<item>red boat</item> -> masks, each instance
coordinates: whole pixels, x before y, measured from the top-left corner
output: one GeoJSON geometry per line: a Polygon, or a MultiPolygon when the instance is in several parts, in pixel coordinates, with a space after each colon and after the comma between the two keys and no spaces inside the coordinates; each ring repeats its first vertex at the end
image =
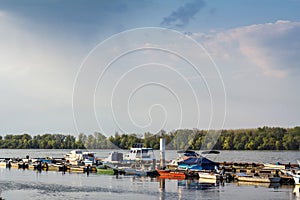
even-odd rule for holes
{"type": "Polygon", "coordinates": [[[186,174],[184,172],[180,171],[163,170],[162,170],[157,170],[160,176],[158,177],[161,178],[176,179],[184,179],[186,178],[186,174]]]}

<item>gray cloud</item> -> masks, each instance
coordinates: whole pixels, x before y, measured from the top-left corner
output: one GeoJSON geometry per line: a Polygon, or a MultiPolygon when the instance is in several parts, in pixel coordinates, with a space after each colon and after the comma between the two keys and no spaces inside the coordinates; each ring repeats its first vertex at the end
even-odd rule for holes
{"type": "Polygon", "coordinates": [[[172,26],[179,27],[184,27],[189,23],[190,19],[194,17],[199,11],[205,7],[205,2],[202,0],[195,0],[195,1],[187,3],[180,7],[175,11],[172,12],[170,16],[164,17],[163,21],[161,23],[162,26],[166,26],[168,27],[172,26]]]}

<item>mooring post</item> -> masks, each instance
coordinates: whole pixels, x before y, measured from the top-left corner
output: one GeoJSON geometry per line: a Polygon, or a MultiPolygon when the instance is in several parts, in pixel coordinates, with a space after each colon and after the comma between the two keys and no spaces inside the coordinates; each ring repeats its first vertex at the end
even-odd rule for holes
{"type": "Polygon", "coordinates": [[[165,140],[164,138],[160,138],[160,169],[165,169],[165,140]]]}

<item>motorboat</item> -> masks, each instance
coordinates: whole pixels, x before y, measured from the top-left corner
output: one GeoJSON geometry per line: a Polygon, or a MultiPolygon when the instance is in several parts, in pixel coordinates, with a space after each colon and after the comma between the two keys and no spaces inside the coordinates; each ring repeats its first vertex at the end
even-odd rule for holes
{"type": "Polygon", "coordinates": [[[124,155],[123,160],[126,161],[153,161],[154,157],[155,159],[153,148],[148,148],[144,147],[142,143],[136,143],[138,144],[133,144],[133,145],[130,150],[130,152],[124,155]]]}
{"type": "Polygon", "coordinates": [[[246,174],[240,173],[236,175],[238,176],[236,177],[238,181],[250,182],[267,183],[279,183],[281,178],[279,177],[273,176],[275,177],[264,176],[254,175],[254,176],[246,174]]]}
{"type": "Polygon", "coordinates": [[[296,185],[300,185],[300,170],[298,169],[292,169],[290,170],[280,170],[282,173],[288,176],[293,177],[294,181],[294,182],[296,185]]]}
{"type": "MultiPolygon", "coordinates": [[[[219,167],[219,163],[214,162],[203,156],[194,151],[188,150],[184,151],[178,151],[178,156],[177,160],[174,160],[170,162],[167,166],[169,169],[184,170],[196,171],[207,170],[214,170],[219,167]]],[[[217,154],[220,152],[214,151],[210,151],[208,152],[204,152],[201,154],[210,154],[212,153],[217,154]]]]}
{"type": "Polygon", "coordinates": [[[82,164],[86,166],[90,165],[90,166],[94,164],[95,162],[95,157],[93,152],[84,152],[81,150],[72,150],[71,152],[65,155],[66,162],[72,165],[78,165],[82,164]]]}
{"type": "Polygon", "coordinates": [[[177,179],[184,179],[186,178],[186,174],[182,171],[178,171],[164,170],[157,170],[159,174],[159,178],[177,179]]]}
{"type": "Polygon", "coordinates": [[[212,172],[198,172],[199,178],[203,179],[207,179],[220,180],[220,174],[212,172]]]}
{"type": "Polygon", "coordinates": [[[285,165],[278,162],[274,164],[266,163],[264,165],[264,169],[280,169],[278,170],[283,169],[287,168],[286,167],[285,165]]]}
{"type": "Polygon", "coordinates": [[[111,152],[107,158],[103,159],[103,162],[105,163],[109,163],[118,164],[123,163],[142,162],[152,162],[155,158],[153,148],[148,148],[144,147],[142,143],[135,143],[137,144],[133,144],[128,153],[123,154],[123,153],[116,151],[111,152]]]}

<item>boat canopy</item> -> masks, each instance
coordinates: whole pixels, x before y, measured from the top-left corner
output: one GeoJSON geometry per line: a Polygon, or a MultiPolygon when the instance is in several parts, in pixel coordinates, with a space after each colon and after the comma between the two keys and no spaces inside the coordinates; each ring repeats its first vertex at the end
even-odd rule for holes
{"type": "Polygon", "coordinates": [[[184,156],[191,157],[199,157],[199,154],[194,151],[190,150],[185,150],[187,151],[178,151],[178,153],[180,153],[184,155],[184,156]]]}
{"type": "Polygon", "coordinates": [[[192,164],[208,165],[212,165],[216,166],[214,165],[218,164],[204,157],[195,158],[191,157],[189,158],[187,158],[187,159],[177,163],[180,165],[181,164],[194,165],[192,164]]]}

